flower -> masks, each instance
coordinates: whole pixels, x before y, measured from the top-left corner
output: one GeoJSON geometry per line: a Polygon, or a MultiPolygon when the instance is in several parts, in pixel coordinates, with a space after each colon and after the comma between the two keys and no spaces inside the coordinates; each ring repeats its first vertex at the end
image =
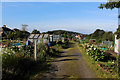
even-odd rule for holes
{"type": "Polygon", "coordinates": [[[92,48],[89,48],[89,50],[92,50],[92,48]]]}
{"type": "Polygon", "coordinates": [[[8,53],[8,55],[11,55],[11,53],[8,53]]]}
{"type": "Polygon", "coordinates": [[[96,48],[93,49],[96,50],[96,48]]]}
{"type": "Polygon", "coordinates": [[[114,64],[114,60],[112,63],[114,64]]]}
{"type": "Polygon", "coordinates": [[[91,47],[94,47],[93,43],[91,47]]]}

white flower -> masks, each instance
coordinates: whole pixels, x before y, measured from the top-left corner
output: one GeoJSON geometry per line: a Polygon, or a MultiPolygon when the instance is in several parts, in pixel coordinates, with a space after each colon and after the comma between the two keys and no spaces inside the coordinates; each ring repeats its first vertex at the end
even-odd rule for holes
{"type": "Polygon", "coordinates": [[[92,50],[92,48],[89,48],[89,50],[92,50]]]}
{"type": "Polygon", "coordinates": [[[11,55],[11,53],[7,53],[10,55],[11,55]]]}
{"type": "Polygon", "coordinates": [[[111,62],[114,63],[114,62],[115,61],[111,62]]]}
{"type": "Polygon", "coordinates": [[[92,44],[92,48],[93,47],[96,45],[92,44]]]}
{"type": "Polygon", "coordinates": [[[96,48],[93,49],[96,50],[96,48]]]}

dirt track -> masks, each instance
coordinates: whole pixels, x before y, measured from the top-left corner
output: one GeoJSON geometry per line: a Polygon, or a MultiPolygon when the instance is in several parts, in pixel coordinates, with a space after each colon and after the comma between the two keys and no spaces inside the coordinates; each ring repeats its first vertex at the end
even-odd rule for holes
{"type": "Polygon", "coordinates": [[[47,72],[47,75],[43,77],[48,78],[96,78],[95,74],[93,73],[95,72],[92,72],[86,63],[83,59],[82,56],[79,51],[76,45],[74,44],[70,44],[73,46],[67,49],[64,49],[62,55],[60,57],[56,58],[54,62],[52,62],[53,70],[52,70],[49,72],[47,72]]]}

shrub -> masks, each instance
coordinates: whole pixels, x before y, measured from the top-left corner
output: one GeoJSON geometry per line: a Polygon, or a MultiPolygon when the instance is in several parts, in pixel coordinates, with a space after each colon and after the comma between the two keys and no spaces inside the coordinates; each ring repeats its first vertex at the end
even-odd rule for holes
{"type": "Polygon", "coordinates": [[[58,51],[55,49],[51,48],[49,51],[49,56],[51,57],[55,57],[59,55],[58,51]]]}
{"type": "MultiPolygon", "coordinates": [[[[29,70],[32,69],[33,64],[35,63],[34,60],[28,57],[20,56],[16,56],[19,54],[15,54],[13,50],[12,52],[12,49],[11,49],[5,48],[7,49],[4,49],[2,56],[2,74],[3,72],[2,76],[3,74],[3,79],[7,79],[8,80],[8,79],[15,80],[19,78],[20,78],[20,79],[25,77],[25,74],[29,73],[29,70]]],[[[19,53],[21,53],[20,51],[19,53]]]]}
{"type": "Polygon", "coordinates": [[[31,57],[33,55],[34,49],[32,46],[28,46],[24,45],[20,47],[14,46],[9,47],[6,49],[12,50],[14,53],[15,54],[19,53],[22,55],[26,56],[30,56],[31,57]],[[20,53],[20,52],[21,52],[22,53],[20,53]]]}
{"type": "MultiPolygon", "coordinates": [[[[25,46],[25,45],[21,47],[17,47],[15,46],[3,49],[2,60],[2,67],[3,75],[3,79],[8,80],[19,80],[20,77],[20,80],[24,79],[27,80],[29,80],[24,78],[28,77],[25,75],[29,74],[29,73],[36,63],[33,59],[33,51],[34,51],[32,46],[25,46]]],[[[49,46],[42,43],[38,44],[37,48],[38,58],[39,58],[37,62],[41,61],[45,62],[43,61],[46,61],[46,58],[50,56],[50,57],[55,56],[57,55],[57,51],[55,49],[49,48],[49,46]]]]}
{"type": "Polygon", "coordinates": [[[49,46],[44,44],[45,43],[39,43],[37,47],[38,57],[40,61],[45,61],[47,56],[49,52],[49,46]]]}
{"type": "Polygon", "coordinates": [[[118,57],[118,73],[120,79],[120,54],[118,57]]]}
{"type": "Polygon", "coordinates": [[[27,46],[26,45],[22,46],[19,50],[21,52],[23,52],[24,56],[30,56],[31,57],[33,55],[34,51],[34,47],[32,46],[27,46]]]}
{"type": "Polygon", "coordinates": [[[109,55],[105,55],[105,52],[101,50],[94,47],[93,47],[89,48],[89,49],[87,53],[88,55],[92,57],[93,60],[98,61],[104,61],[109,58],[109,55]]]}

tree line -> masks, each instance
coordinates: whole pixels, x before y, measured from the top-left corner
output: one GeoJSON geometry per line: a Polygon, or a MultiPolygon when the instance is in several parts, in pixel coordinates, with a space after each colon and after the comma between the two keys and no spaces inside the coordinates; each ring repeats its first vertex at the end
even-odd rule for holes
{"type": "Polygon", "coordinates": [[[116,31],[117,32],[112,33],[114,32],[110,31],[107,32],[103,30],[97,29],[94,33],[87,35],[86,39],[89,39],[87,40],[91,39],[95,39],[99,42],[104,41],[114,41],[114,35],[117,34],[118,34],[118,38],[120,38],[120,24],[119,26],[116,31]]]}

